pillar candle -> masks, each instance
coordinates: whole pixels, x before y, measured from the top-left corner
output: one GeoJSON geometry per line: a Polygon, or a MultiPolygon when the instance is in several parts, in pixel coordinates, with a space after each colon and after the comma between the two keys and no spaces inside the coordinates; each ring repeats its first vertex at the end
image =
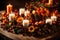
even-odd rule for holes
{"type": "Polygon", "coordinates": [[[10,22],[11,20],[12,22],[12,16],[14,19],[15,15],[16,14],[12,13],[8,15],[10,16],[8,17],[10,22]]]}
{"type": "Polygon", "coordinates": [[[57,17],[55,16],[51,16],[52,21],[57,21],[57,17]]]}
{"type": "Polygon", "coordinates": [[[24,14],[25,10],[25,8],[20,8],[19,11],[19,15],[24,14]]]}
{"type": "Polygon", "coordinates": [[[52,20],[50,19],[46,19],[46,23],[52,24],[52,20]]]}
{"type": "Polygon", "coordinates": [[[8,5],[7,6],[7,12],[8,14],[12,12],[12,5],[10,4],[8,5]]]}
{"type": "Polygon", "coordinates": [[[31,11],[26,10],[24,15],[26,16],[31,13],[29,12],[31,11]]]}
{"type": "Polygon", "coordinates": [[[28,27],[29,25],[29,20],[23,20],[23,25],[24,27],[28,27]]]}

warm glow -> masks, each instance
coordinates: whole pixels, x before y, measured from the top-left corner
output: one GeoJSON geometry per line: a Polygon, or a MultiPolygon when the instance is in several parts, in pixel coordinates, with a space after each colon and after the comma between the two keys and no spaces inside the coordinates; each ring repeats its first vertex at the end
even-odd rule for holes
{"type": "Polygon", "coordinates": [[[49,0],[48,4],[51,4],[49,5],[53,4],[53,0],[49,0]]]}
{"type": "Polygon", "coordinates": [[[51,5],[53,5],[53,0],[48,0],[48,3],[45,4],[50,6],[51,5]]]}
{"type": "Polygon", "coordinates": [[[10,4],[8,5],[7,6],[7,12],[8,14],[12,12],[12,5],[10,4]]]}
{"type": "Polygon", "coordinates": [[[57,17],[55,16],[51,16],[52,21],[57,21],[57,17]]]}
{"type": "Polygon", "coordinates": [[[26,16],[31,13],[30,12],[30,11],[26,10],[25,12],[25,16],[26,16]]]}
{"type": "Polygon", "coordinates": [[[52,20],[50,19],[46,19],[46,23],[52,24],[52,20]]]}
{"type": "Polygon", "coordinates": [[[9,21],[12,21],[12,19],[10,19],[15,17],[15,15],[16,14],[12,13],[10,14],[9,15],[9,21]]]}
{"type": "Polygon", "coordinates": [[[25,8],[20,8],[19,11],[20,16],[22,14],[24,14],[25,10],[25,8]]]}
{"type": "Polygon", "coordinates": [[[29,26],[29,20],[23,20],[23,26],[27,26],[25,27],[29,26]]]}

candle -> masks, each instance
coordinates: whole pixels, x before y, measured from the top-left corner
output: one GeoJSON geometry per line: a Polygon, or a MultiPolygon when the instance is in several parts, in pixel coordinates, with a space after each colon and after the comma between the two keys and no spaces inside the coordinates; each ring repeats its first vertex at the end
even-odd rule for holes
{"type": "Polygon", "coordinates": [[[31,11],[26,10],[24,15],[26,16],[31,13],[29,12],[31,11]]]}
{"type": "Polygon", "coordinates": [[[33,9],[32,14],[35,14],[37,12],[34,10],[33,9]]]}
{"type": "Polygon", "coordinates": [[[57,21],[57,17],[55,16],[51,16],[52,21],[57,21]]]}
{"type": "Polygon", "coordinates": [[[29,20],[23,20],[23,26],[28,27],[29,25],[29,20]]]}
{"type": "Polygon", "coordinates": [[[16,17],[15,16],[15,15],[16,14],[12,13],[10,14],[9,15],[9,21],[12,21],[12,18],[16,17]]]}
{"type": "Polygon", "coordinates": [[[12,5],[10,4],[8,5],[7,6],[7,12],[8,14],[12,12],[12,5]]]}
{"type": "Polygon", "coordinates": [[[52,20],[50,19],[46,19],[46,23],[52,24],[52,20]]]}
{"type": "Polygon", "coordinates": [[[19,15],[24,14],[25,10],[25,8],[20,8],[19,11],[19,15]]]}
{"type": "Polygon", "coordinates": [[[52,5],[53,4],[53,0],[49,0],[48,3],[48,5],[52,5]]]}

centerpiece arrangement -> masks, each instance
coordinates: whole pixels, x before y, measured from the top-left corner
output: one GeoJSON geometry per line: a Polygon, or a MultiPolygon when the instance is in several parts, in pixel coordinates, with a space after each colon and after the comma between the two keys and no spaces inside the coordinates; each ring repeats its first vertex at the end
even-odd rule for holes
{"type": "MultiPolygon", "coordinates": [[[[7,6],[7,11],[0,14],[0,20],[1,28],[4,28],[2,29],[9,31],[7,32],[12,32],[13,33],[26,35],[33,36],[31,35],[39,37],[42,36],[44,36],[50,34],[56,33],[57,31],[57,25],[59,28],[59,23],[57,21],[58,17],[57,14],[59,13],[58,10],[56,10],[52,12],[48,11],[50,10],[46,8],[45,7],[40,5],[41,6],[36,5],[35,7],[35,5],[31,3],[32,4],[28,5],[26,3],[26,8],[20,8],[18,13],[18,10],[14,9],[16,10],[12,11],[13,7],[14,6],[10,4],[8,5],[7,6]]],[[[36,1],[36,3],[37,3],[37,2],[36,1]]],[[[40,3],[40,2],[39,1],[39,3],[40,3]]]]}

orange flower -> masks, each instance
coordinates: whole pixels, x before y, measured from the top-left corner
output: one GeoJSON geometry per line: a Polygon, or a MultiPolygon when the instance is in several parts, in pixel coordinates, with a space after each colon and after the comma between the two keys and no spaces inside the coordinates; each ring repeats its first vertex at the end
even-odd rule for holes
{"type": "Polygon", "coordinates": [[[19,17],[18,19],[17,17],[17,22],[20,23],[22,22],[23,18],[24,17],[19,17]]]}

